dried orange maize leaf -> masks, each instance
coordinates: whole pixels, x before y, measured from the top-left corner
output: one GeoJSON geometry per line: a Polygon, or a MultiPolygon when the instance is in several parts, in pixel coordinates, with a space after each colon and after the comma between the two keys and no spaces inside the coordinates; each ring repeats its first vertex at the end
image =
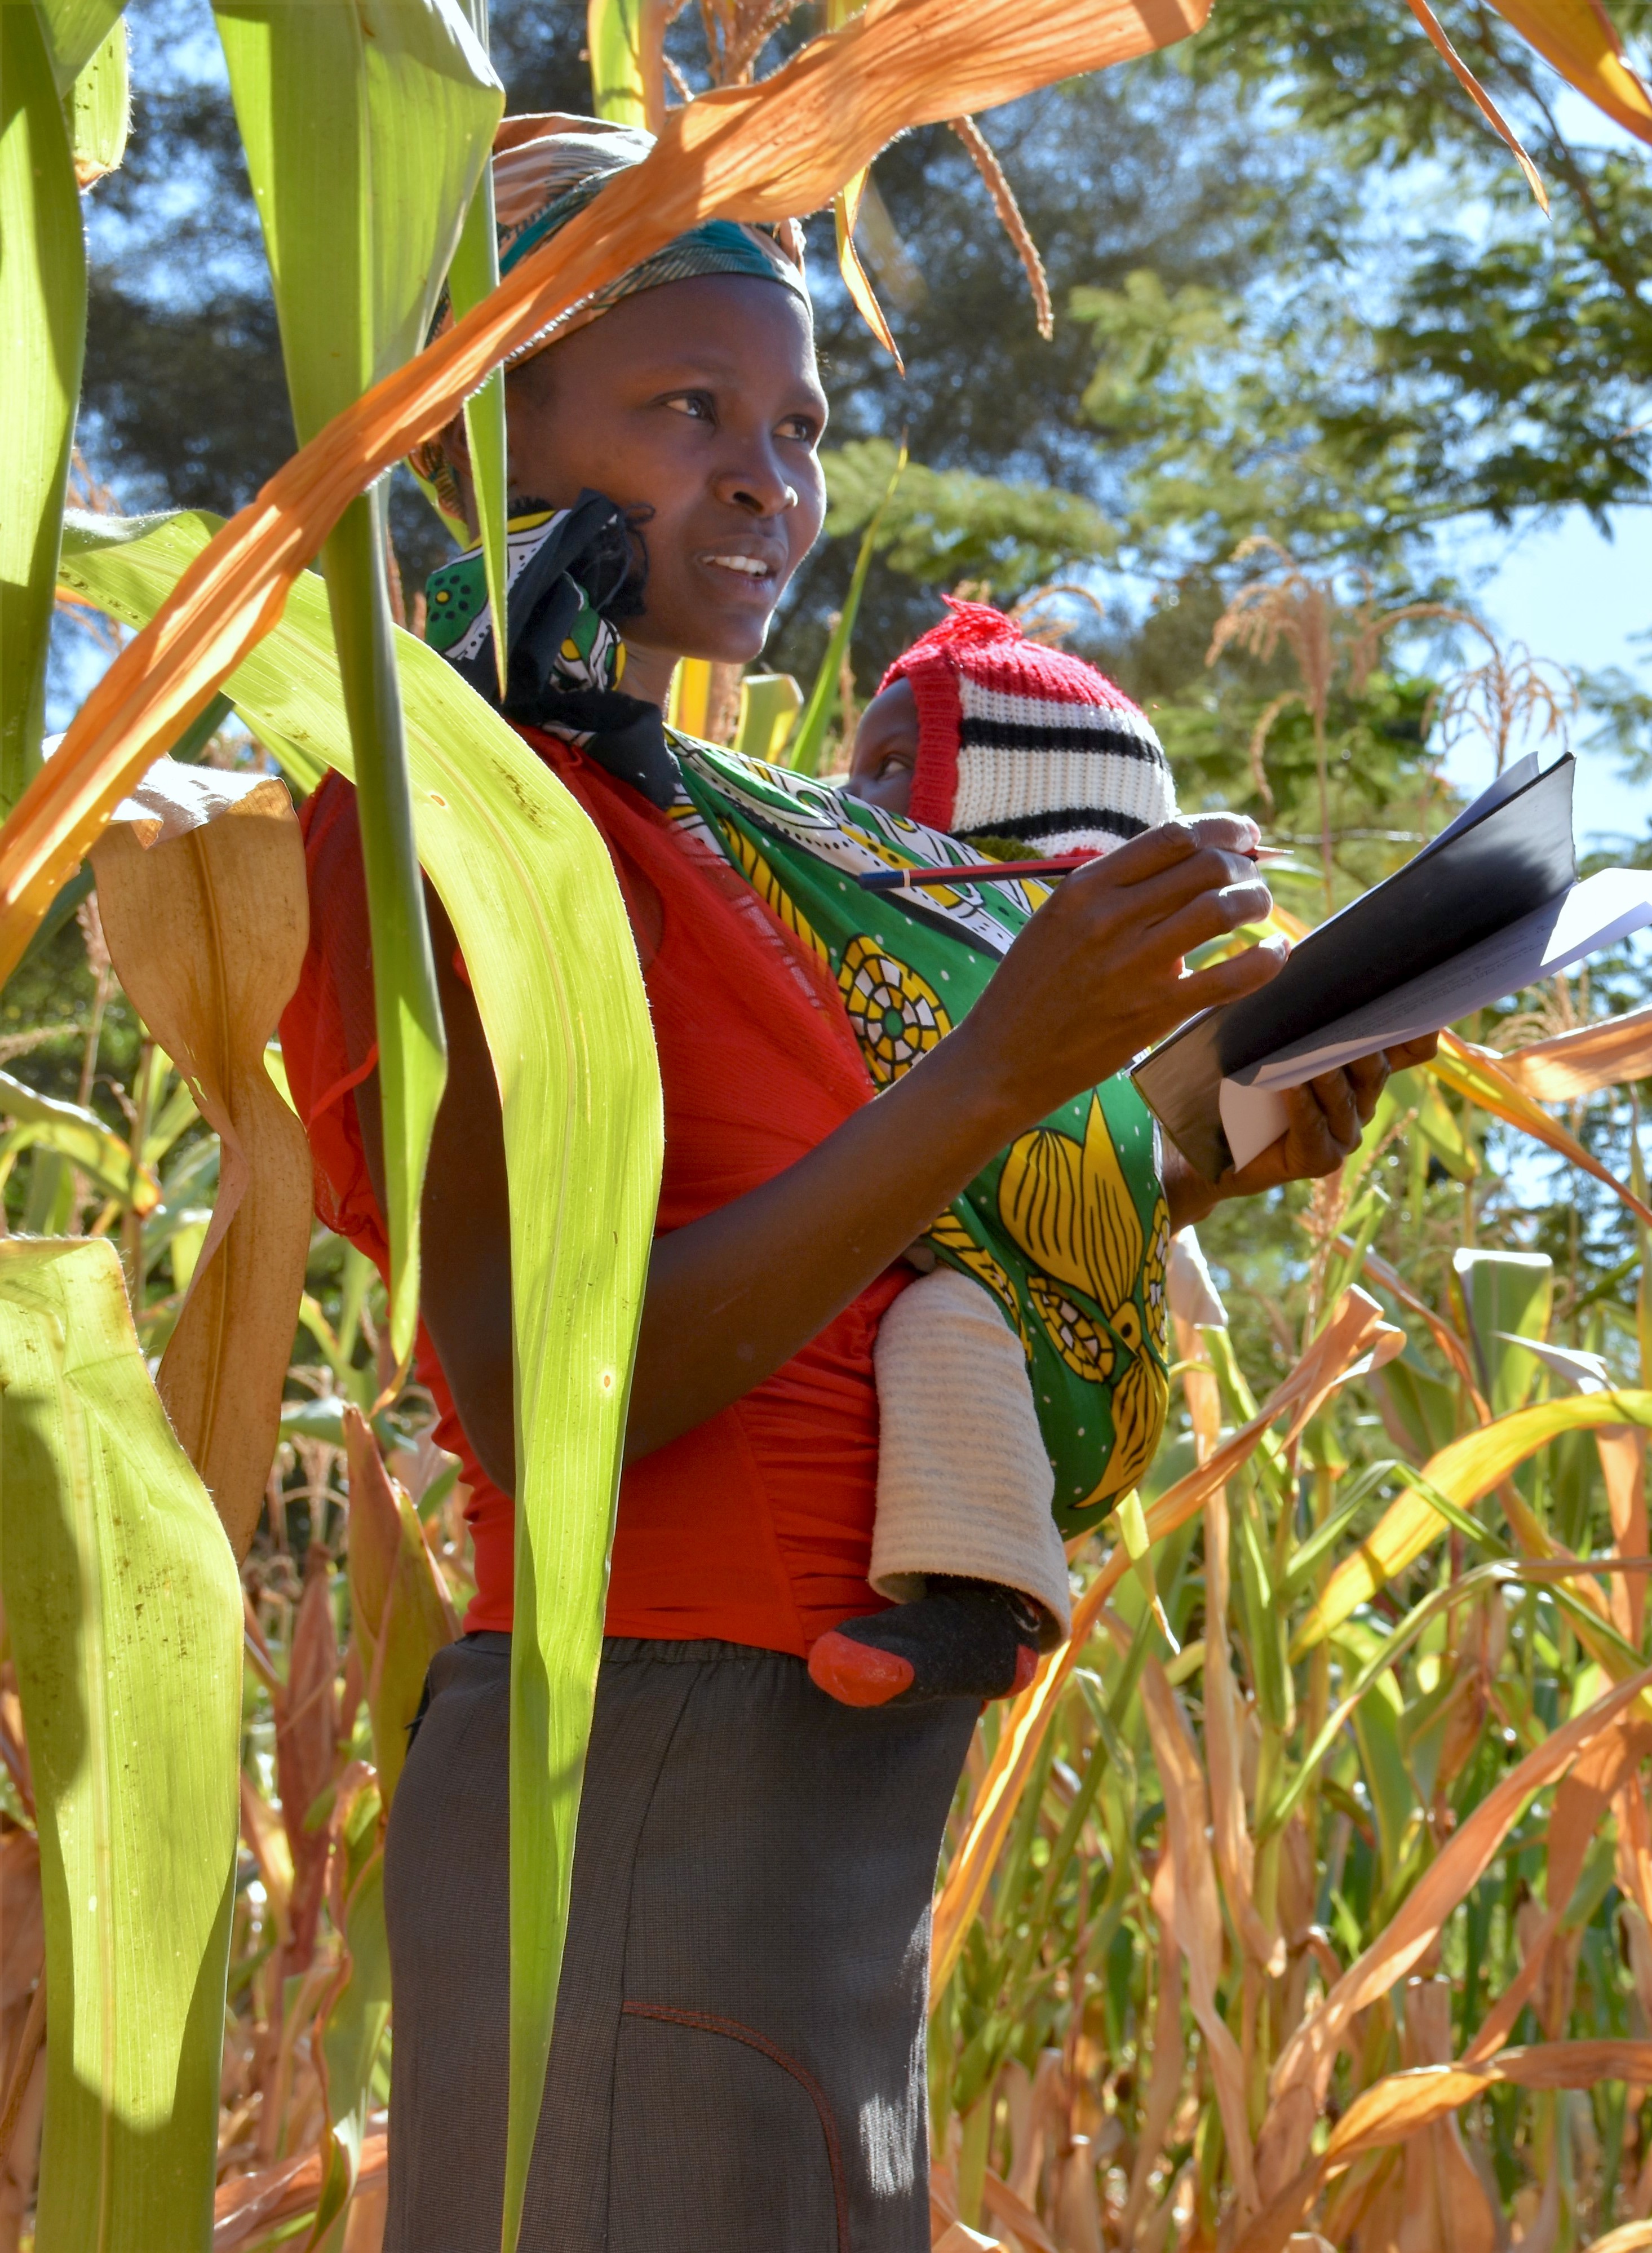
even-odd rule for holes
{"type": "Polygon", "coordinates": [[[1601,0],[1492,0],[1492,4],[1565,78],[1628,131],[1652,143],[1652,95],[1646,83],[1625,61],[1617,35],[1601,0]]]}
{"type": "Polygon", "coordinates": [[[304,1132],[268,1078],[263,1051],[299,974],[309,929],[303,850],[285,785],[182,767],[162,762],[93,854],[103,927],[116,973],[134,1006],[190,1085],[199,1112],[221,1139],[220,1183],[213,1219],[156,1381],[174,1426],[213,1499],[238,1559],[246,1554],[258,1521],[274,1450],[308,1251],[312,1174],[304,1132]]]}
{"type": "Polygon", "coordinates": [[[344,1424],[350,1479],[349,1567],[353,1632],[361,1657],[381,1796],[387,1809],[407,1755],[408,1726],[416,1716],[430,1659],[457,1634],[457,1628],[408,1496],[388,1475],[370,1425],[354,1408],[345,1408],[344,1424]]]}
{"type": "Polygon", "coordinates": [[[496,365],[591,293],[701,220],[714,217],[778,221],[825,205],[900,131],[1006,102],[1045,85],[1161,48],[1201,28],[1209,0],[1055,0],[1031,16],[1014,0],[981,0],[961,17],[952,0],[889,0],[808,45],[760,85],[716,89],[668,114],[647,161],[613,179],[553,241],[532,254],[445,336],[380,381],[299,450],[197,558],[159,615],[115,660],[0,833],[0,979],[9,974],[61,882],[94,841],[122,793],[202,708],[248,650],[280,621],[288,591],[354,497],[447,423],[496,365]]]}
{"type": "Polygon", "coordinates": [[[1502,1056],[1502,1070],[1522,1092],[1543,1104],[1569,1101],[1652,1074],[1652,1007],[1579,1027],[1502,1056]]]}

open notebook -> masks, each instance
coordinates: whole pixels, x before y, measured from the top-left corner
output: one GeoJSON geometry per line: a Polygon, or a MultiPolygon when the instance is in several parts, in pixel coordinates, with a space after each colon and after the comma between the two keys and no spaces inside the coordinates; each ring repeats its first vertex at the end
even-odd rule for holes
{"type": "Polygon", "coordinates": [[[1256,1156],[1286,1130],[1283,1091],[1367,1054],[1434,1031],[1569,966],[1652,921],[1652,871],[1614,868],[1578,882],[1571,807],[1576,761],[1568,754],[1544,772],[1534,753],[1517,762],[1403,868],[1304,938],[1268,986],[1241,1001],[1197,1015],[1140,1063],[1133,1075],[1144,1097],[1193,1167],[1211,1182],[1256,1156]]]}

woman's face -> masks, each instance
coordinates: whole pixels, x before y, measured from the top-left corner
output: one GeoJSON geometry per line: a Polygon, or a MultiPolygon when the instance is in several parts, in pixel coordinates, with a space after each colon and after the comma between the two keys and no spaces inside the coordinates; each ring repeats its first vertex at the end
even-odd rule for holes
{"type": "Polygon", "coordinates": [[[909,813],[917,750],[919,722],[915,696],[909,681],[901,678],[870,700],[858,725],[852,757],[848,788],[854,796],[897,815],[909,813]]]}
{"type": "Polygon", "coordinates": [[[699,276],[638,294],[528,363],[509,383],[510,482],[515,493],[568,506],[589,486],[642,517],[648,565],[645,612],[625,624],[626,644],[659,655],[744,663],[760,652],[779,596],[820,531],[826,499],[817,449],[827,419],[807,310],[787,288],[754,276],[699,276]]]}

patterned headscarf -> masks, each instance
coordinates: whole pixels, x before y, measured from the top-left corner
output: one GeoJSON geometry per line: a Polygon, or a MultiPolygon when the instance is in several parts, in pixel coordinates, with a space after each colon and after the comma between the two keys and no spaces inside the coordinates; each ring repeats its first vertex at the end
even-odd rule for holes
{"type": "MultiPolygon", "coordinates": [[[[616,174],[642,162],[654,146],[652,136],[635,129],[573,115],[553,113],[505,118],[496,133],[492,164],[500,276],[569,223],[616,174]]],[[[742,275],[777,281],[808,305],[802,231],[794,220],[770,227],[714,220],[693,228],[591,296],[512,354],[505,365],[517,365],[593,321],[626,297],[680,280],[711,275],[742,275]]],[[[426,442],[408,457],[415,473],[429,488],[444,519],[461,520],[464,503],[439,438],[426,442]]],[[[450,303],[444,290],[430,333],[432,340],[453,324],[450,303]]]]}

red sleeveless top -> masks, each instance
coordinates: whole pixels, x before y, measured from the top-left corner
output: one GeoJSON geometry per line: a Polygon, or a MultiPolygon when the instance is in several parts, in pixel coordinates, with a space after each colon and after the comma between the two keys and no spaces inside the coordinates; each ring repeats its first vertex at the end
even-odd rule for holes
{"type": "MultiPolygon", "coordinates": [[[[878,1419],[871,1350],[882,1312],[911,1277],[903,1265],[889,1270],[789,1363],[742,1399],[623,1472],[606,1622],[610,1636],[718,1639],[800,1655],[842,1618],[882,1608],[866,1580],[875,1498],[878,1419]]],[[[762,1184],[819,1144],[874,1092],[830,977],[714,853],[561,740],[525,729],[525,738],[591,815],[610,849],[640,945],[663,1085],[666,1141],[657,1233],[683,1226],[762,1184]]],[[[290,1091],[312,1143],[318,1216],[387,1268],[387,1236],[365,1164],[352,1092],[377,1064],[365,894],[354,790],[331,775],[302,809],[310,889],[310,939],[299,986],[281,1022],[290,1091]]],[[[437,1406],[437,1442],[460,1456],[477,1583],[466,1629],[509,1630],[512,1617],[514,1506],[482,1473],[422,1325],[415,1370],[437,1406]]]]}

